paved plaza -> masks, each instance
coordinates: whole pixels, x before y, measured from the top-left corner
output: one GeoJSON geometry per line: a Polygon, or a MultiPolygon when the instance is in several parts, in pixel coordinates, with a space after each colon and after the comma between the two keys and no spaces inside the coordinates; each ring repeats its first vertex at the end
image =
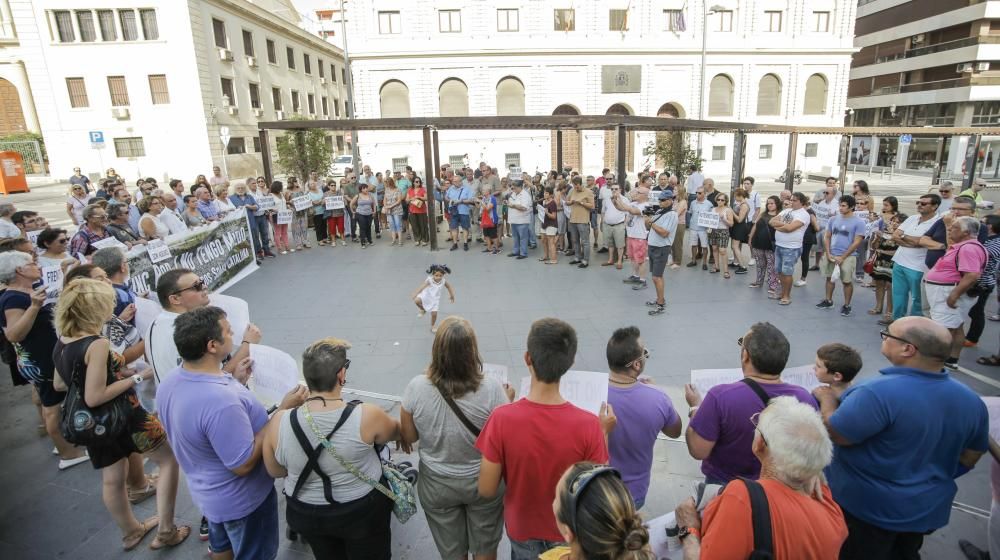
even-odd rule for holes
{"type": "MultiPolygon", "coordinates": [[[[735,341],[754,321],[770,321],[782,329],[793,343],[789,367],[811,363],[817,346],[834,340],[850,344],[861,352],[866,363],[861,379],[877,375],[877,369],[888,365],[879,352],[880,340],[875,319],[863,313],[873,302],[873,292],[862,288],[856,296],[855,315],[848,318],[813,307],[821,298],[822,280],[813,273],[806,287],[794,289],[792,306],[780,307],[760,292],[746,288],[750,275],[728,279],[689,268],[666,272],[668,314],[650,318],[643,303],[654,291],[634,292],[621,282],[625,272],[594,266],[584,271],[568,265],[565,257],[558,266],[545,266],[532,259],[521,261],[478,253],[480,246],[457,252],[392,247],[385,239],[363,252],[359,246],[316,248],[267,261],[263,267],[227,292],[250,302],[252,320],[263,329],[264,341],[299,358],[308,343],[325,336],[337,336],[353,343],[347,389],[397,411],[396,397],[429,360],[432,340],[428,318],[418,318],[409,298],[433,261],[450,265],[457,303],[442,302],[442,315],[455,314],[468,318],[476,329],[484,361],[509,366],[512,381],[528,374],[522,360],[528,330],[533,320],[547,316],[561,317],[576,327],[580,344],[574,369],[606,371],[605,344],[615,327],[637,324],[652,355],[646,372],[669,393],[678,409],[686,410],[681,392],[691,369],[738,367],[739,349],[735,341]]],[[[6,373],[0,382],[0,424],[5,455],[0,469],[0,559],[205,558],[206,546],[193,536],[177,550],[155,553],[142,547],[130,553],[120,552],[120,535],[102,503],[100,475],[86,464],[60,473],[48,439],[36,436],[37,419],[26,387],[12,389],[6,373]]],[[[923,557],[937,559],[961,558],[956,542],[961,537],[985,547],[986,519],[978,513],[989,509],[988,457],[962,479],[950,525],[927,538],[923,557]]],[[[656,517],[672,509],[689,491],[699,472],[682,441],[658,441],[652,487],[643,513],[656,517]]],[[[962,366],[978,373],[984,381],[959,372],[956,377],[984,396],[1000,394],[1000,376],[974,364],[975,358],[995,351],[1000,333],[995,323],[989,323],[982,348],[963,352],[962,366]]],[[[436,558],[435,548],[421,516],[393,529],[395,558],[436,558]]],[[[196,527],[201,514],[192,504],[182,477],[177,506],[179,521],[196,527]]],[[[281,559],[312,557],[301,545],[282,539],[281,559]]],[[[153,499],[135,508],[140,518],[155,511],[153,499]]],[[[507,555],[506,542],[502,543],[501,558],[507,555]]]]}

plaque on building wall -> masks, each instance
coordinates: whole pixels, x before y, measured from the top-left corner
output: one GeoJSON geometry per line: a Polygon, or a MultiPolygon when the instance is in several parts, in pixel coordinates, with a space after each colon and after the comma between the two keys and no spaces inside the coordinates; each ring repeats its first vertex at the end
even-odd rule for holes
{"type": "Polygon", "coordinates": [[[602,68],[602,93],[639,93],[641,88],[641,65],[604,65],[602,68]]]}

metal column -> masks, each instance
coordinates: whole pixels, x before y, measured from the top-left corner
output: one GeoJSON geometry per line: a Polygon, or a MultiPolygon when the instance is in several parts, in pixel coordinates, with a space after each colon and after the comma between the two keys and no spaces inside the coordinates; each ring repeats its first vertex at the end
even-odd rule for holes
{"type": "Polygon", "coordinates": [[[946,137],[939,135],[936,149],[935,162],[933,171],[931,185],[939,185],[941,180],[942,170],[948,163],[944,160],[946,137]]]}
{"type": "Polygon", "coordinates": [[[732,170],[731,177],[731,184],[729,200],[733,200],[735,190],[741,186],[744,173],[745,163],[746,133],[742,130],[737,130],[734,134],[732,170]]]}
{"type": "Polygon", "coordinates": [[[966,174],[963,180],[963,190],[971,187],[974,181],[977,166],[979,158],[979,151],[981,139],[979,134],[969,136],[969,143],[967,148],[965,164],[965,170],[966,174]]]}
{"type": "MultiPolygon", "coordinates": [[[[423,128],[423,140],[425,172],[425,190],[427,193],[427,224],[430,240],[430,250],[435,252],[438,248],[436,229],[435,203],[435,196],[434,179],[436,175],[434,170],[433,147],[436,143],[432,139],[432,133],[430,125],[423,128]]],[[[435,135],[436,140],[436,130],[435,135]]]]}
{"type": "Polygon", "coordinates": [[[263,169],[263,175],[265,178],[268,189],[273,181],[272,168],[271,153],[269,141],[269,132],[265,129],[261,129],[258,134],[261,148],[261,154],[263,169]]]}
{"type": "Polygon", "coordinates": [[[787,171],[785,177],[785,189],[794,192],[794,175],[796,163],[796,157],[798,137],[798,132],[793,132],[789,134],[789,138],[787,160],[787,171]]]}
{"type": "Polygon", "coordinates": [[[560,129],[556,129],[556,165],[555,169],[560,172],[562,172],[563,166],[563,131],[560,129]]]}
{"type": "Polygon", "coordinates": [[[627,136],[628,131],[625,126],[617,125],[616,166],[616,177],[623,193],[624,192],[627,178],[626,173],[627,136]]]}
{"type": "Polygon", "coordinates": [[[432,134],[433,151],[434,175],[428,178],[428,187],[433,187],[435,178],[437,178],[441,168],[440,164],[439,134],[437,129],[433,129],[432,134]]]}

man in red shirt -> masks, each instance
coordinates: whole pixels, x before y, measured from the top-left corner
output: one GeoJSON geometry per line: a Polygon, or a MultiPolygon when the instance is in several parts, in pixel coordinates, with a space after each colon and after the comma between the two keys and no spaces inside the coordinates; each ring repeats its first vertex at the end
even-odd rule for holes
{"type": "Polygon", "coordinates": [[[531,388],[526,398],[494,409],[475,445],[483,455],[478,488],[480,496],[490,498],[498,494],[501,478],[506,484],[504,499],[504,517],[512,551],[512,560],[536,560],[540,554],[562,542],[552,509],[557,483],[568,467],[580,461],[590,461],[601,464],[608,463],[607,435],[614,427],[616,420],[611,407],[604,404],[598,417],[567,402],[559,392],[560,379],[573,364],[577,347],[577,338],[573,327],[559,319],[547,318],[536,321],[529,332],[524,360],[531,374],[531,388]]]}

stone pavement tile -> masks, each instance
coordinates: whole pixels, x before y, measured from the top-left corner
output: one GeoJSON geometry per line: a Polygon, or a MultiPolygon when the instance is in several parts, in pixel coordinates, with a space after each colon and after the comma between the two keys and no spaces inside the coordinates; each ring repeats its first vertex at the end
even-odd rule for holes
{"type": "MultiPolygon", "coordinates": [[[[0,541],[55,557],[76,557],[71,552],[95,535],[113,524],[99,496],[92,496],[47,485],[33,486],[33,495],[12,504],[10,511],[17,514],[5,514],[0,525],[0,541]]],[[[100,486],[100,480],[94,472],[94,484],[100,486]]],[[[9,488],[9,482],[3,485],[9,488]]]]}
{"type": "Polygon", "coordinates": [[[28,547],[24,547],[0,541],[0,558],[22,560],[51,560],[54,556],[47,555],[28,547]]]}

